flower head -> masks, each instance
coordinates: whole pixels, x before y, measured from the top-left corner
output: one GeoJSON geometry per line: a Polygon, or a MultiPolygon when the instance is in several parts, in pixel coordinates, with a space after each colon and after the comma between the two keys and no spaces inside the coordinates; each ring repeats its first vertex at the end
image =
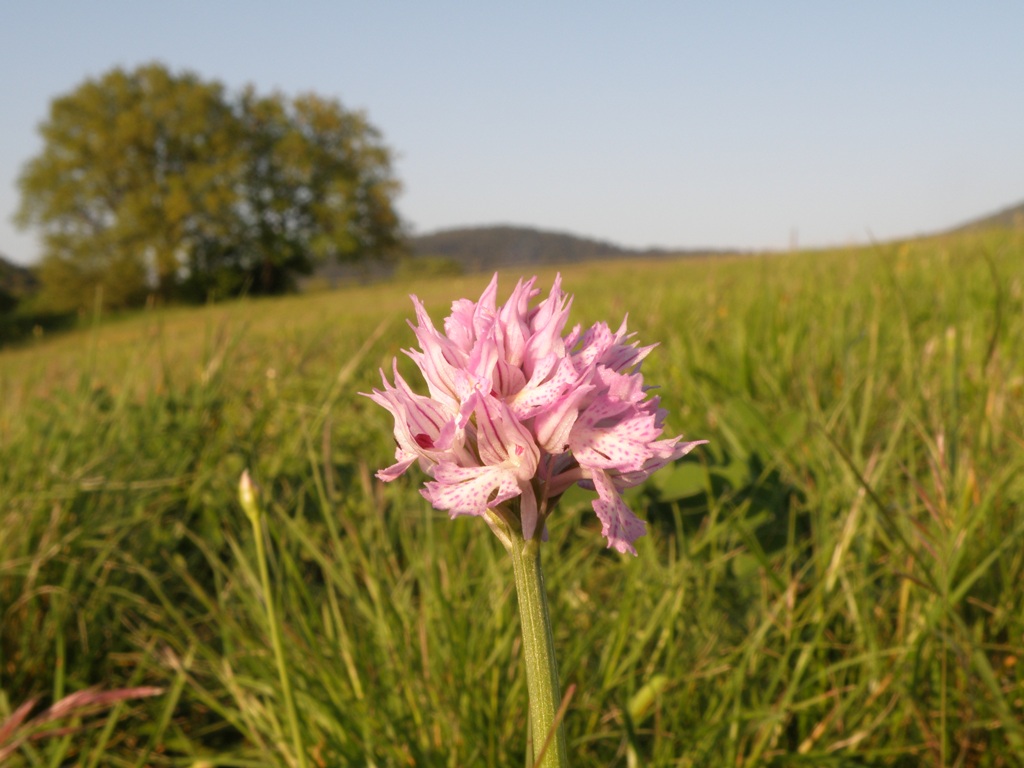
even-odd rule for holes
{"type": "Polygon", "coordinates": [[[654,346],[639,347],[623,323],[616,332],[600,322],[583,332],[578,325],[565,333],[572,298],[563,292],[559,275],[547,296],[532,308],[529,303],[539,295],[535,278],[519,281],[505,305],[497,306],[497,274],[477,301],[457,300],[439,332],[419,300],[412,296],[418,324],[410,324],[421,348],[406,351],[426,380],[429,396],[414,393],[394,365],[394,386],[382,371],[383,387],[367,396],[391,412],[395,420],[396,463],[376,474],[382,481],[394,480],[416,462],[431,477],[421,492],[433,506],[454,515],[484,515],[492,509],[517,519],[526,539],[543,534],[545,520],[563,492],[575,483],[598,493],[593,505],[609,547],[636,555],[633,541],[645,533],[645,524],[627,508],[620,493],[706,441],[683,442],[680,437],[661,439],[666,414],[644,384],[639,365],[654,346]]]}

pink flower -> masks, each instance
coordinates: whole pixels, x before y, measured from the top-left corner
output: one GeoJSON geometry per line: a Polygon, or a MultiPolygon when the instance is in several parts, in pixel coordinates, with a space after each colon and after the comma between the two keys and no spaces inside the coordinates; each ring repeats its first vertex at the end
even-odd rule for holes
{"type": "Polygon", "coordinates": [[[406,351],[426,380],[429,396],[416,394],[399,374],[395,360],[393,387],[381,371],[384,389],[367,395],[390,412],[395,418],[396,463],[376,475],[390,482],[416,463],[431,477],[421,492],[433,506],[454,515],[485,515],[490,508],[519,521],[525,539],[543,534],[545,521],[563,492],[575,483],[598,493],[593,505],[609,547],[636,555],[633,543],[647,528],[624,503],[620,491],[644,482],[654,471],[682,457],[705,440],[682,442],[680,437],[661,439],[666,414],[644,384],[639,365],[654,346],[638,347],[623,324],[614,333],[602,322],[582,333],[579,325],[564,334],[571,303],[557,276],[547,297],[531,308],[529,303],[541,292],[534,288],[536,278],[518,282],[506,304],[497,306],[497,274],[476,303],[466,299],[455,301],[440,333],[417,298],[412,296],[418,323],[412,327],[421,349],[406,351]]]}

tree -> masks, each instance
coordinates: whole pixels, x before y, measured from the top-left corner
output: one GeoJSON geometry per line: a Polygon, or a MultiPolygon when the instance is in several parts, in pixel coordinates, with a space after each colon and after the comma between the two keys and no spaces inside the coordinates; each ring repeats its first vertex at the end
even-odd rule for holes
{"type": "Polygon", "coordinates": [[[44,256],[40,271],[44,297],[56,308],[89,307],[100,294],[106,306],[130,306],[154,291],[166,299],[230,294],[241,291],[280,292],[291,287],[296,273],[306,272],[325,259],[389,258],[397,251],[403,229],[391,201],[399,189],[390,168],[390,153],[363,114],[345,110],[339,102],[315,97],[258,96],[251,87],[232,97],[218,82],[204,82],[192,73],[174,74],[157,63],[126,72],[117,68],[55,100],[41,129],[44,151],[27,163],[19,180],[22,194],[18,223],[43,229],[44,256]]]}
{"type": "Polygon", "coordinates": [[[387,257],[397,253],[401,240],[401,224],[391,202],[399,187],[390,173],[390,157],[377,132],[360,112],[346,112],[339,103],[308,94],[290,101],[279,95],[261,98],[250,88],[242,94],[236,109],[241,125],[239,150],[247,159],[236,187],[240,194],[230,237],[211,242],[195,252],[208,265],[219,264],[219,269],[207,270],[210,275],[226,269],[231,273],[244,276],[256,291],[273,293],[288,289],[294,274],[308,274],[314,265],[330,259],[344,260],[358,257],[387,257]]]}

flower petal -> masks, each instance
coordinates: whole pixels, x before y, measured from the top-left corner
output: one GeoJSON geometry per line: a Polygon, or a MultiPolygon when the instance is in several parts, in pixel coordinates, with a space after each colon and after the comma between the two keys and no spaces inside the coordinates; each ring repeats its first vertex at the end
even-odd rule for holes
{"type": "Polygon", "coordinates": [[[460,514],[483,515],[488,509],[520,494],[521,490],[513,473],[503,467],[464,467],[451,463],[443,463],[434,468],[434,481],[427,482],[421,493],[435,508],[449,511],[452,517],[460,514]]]}
{"type": "Polygon", "coordinates": [[[374,475],[383,482],[391,482],[405,472],[418,458],[415,454],[408,453],[399,448],[396,451],[396,456],[397,462],[389,467],[380,470],[374,475]]]}
{"type": "Polygon", "coordinates": [[[624,502],[608,475],[604,471],[596,470],[591,473],[591,479],[598,494],[599,498],[593,502],[593,509],[602,523],[602,533],[608,541],[608,546],[622,553],[628,552],[637,556],[633,541],[646,534],[646,523],[637,518],[624,502]]]}
{"type": "Polygon", "coordinates": [[[619,403],[609,400],[597,401],[579,415],[570,432],[569,444],[573,454],[581,465],[624,472],[638,471],[651,456],[651,445],[661,434],[656,414],[644,411],[632,405],[626,404],[625,410],[617,413],[619,403]]]}
{"type": "Polygon", "coordinates": [[[708,443],[707,439],[687,442],[679,442],[680,437],[659,441],[652,445],[652,455],[638,471],[621,473],[614,477],[615,487],[622,488],[632,487],[647,480],[654,472],[686,455],[697,446],[708,443]]]}

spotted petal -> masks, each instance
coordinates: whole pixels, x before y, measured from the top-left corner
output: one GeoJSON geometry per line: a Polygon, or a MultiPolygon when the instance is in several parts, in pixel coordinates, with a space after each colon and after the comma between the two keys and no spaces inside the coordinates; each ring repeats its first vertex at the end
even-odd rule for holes
{"type": "Polygon", "coordinates": [[[433,469],[434,481],[427,482],[421,493],[435,508],[449,511],[452,517],[462,514],[481,516],[490,508],[519,495],[521,491],[513,472],[506,468],[486,466],[464,467],[451,463],[442,463],[433,469]]]}
{"type": "Polygon", "coordinates": [[[633,541],[646,534],[646,524],[635,516],[626,505],[608,475],[604,471],[596,470],[592,472],[591,478],[599,498],[593,502],[593,508],[602,524],[602,534],[606,537],[609,547],[623,553],[637,554],[633,541]]]}

